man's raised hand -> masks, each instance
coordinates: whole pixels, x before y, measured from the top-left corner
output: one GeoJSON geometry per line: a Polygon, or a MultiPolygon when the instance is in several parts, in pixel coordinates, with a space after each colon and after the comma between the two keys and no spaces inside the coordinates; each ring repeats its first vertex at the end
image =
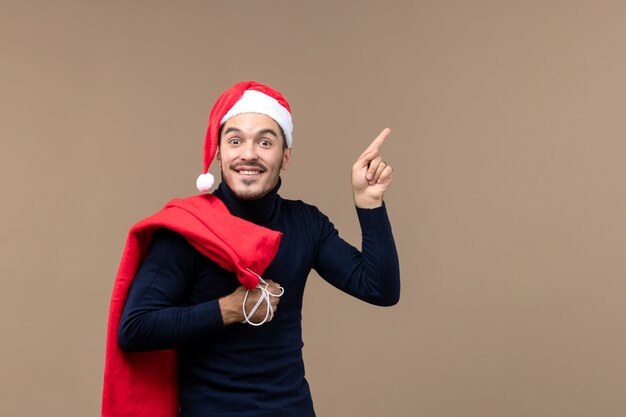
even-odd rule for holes
{"type": "Polygon", "coordinates": [[[352,182],[354,195],[355,205],[360,208],[374,208],[382,205],[384,192],[386,191],[392,181],[393,171],[390,165],[383,161],[380,154],[380,148],[391,132],[390,128],[385,128],[373,141],[359,157],[353,166],[352,171],[352,182]]]}

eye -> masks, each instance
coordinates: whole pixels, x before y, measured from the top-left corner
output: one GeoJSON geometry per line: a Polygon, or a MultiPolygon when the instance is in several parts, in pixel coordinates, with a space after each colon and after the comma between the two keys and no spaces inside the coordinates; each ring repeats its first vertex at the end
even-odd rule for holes
{"type": "Polygon", "coordinates": [[[261,139],[259,142],[262,146],[267,147],[271,146],[272,144],[272,142],[270,140],[266,139],[261,139]]]}
{"type": "Polygon", "coordinates": [[[241,140],[239,138],[233,137],[235,138],[230,138],[228,141],[229,144],[233,145],[237,145],[241,144],[241,140]]]}

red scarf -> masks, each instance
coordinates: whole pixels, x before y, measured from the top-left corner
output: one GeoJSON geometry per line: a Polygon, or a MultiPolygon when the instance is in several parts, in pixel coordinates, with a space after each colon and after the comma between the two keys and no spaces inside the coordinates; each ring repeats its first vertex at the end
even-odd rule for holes
{"type": "Polygon", "coordinates": [[[102,417],[175,417],[179,414],[176,353],[174,349],[164,351],[127,353],[120,350],[118,343],[118,327],[130,285],[142,261],[147,254],[153,234],[160,228],[168,228],[182,235],[200,252],[225,269],[235,272],[241,284],[250,289],[257,285],[258,277],[250,272],[247,268],[261,275],[275,256],[279,246],[281,234],[246,221],[231,215],[222,202],[215,196],[206,194],[170,201],[160,212],[137,223],[130,230],[115,282],[110,307],[108,326],[103,395],[102,417]]]}

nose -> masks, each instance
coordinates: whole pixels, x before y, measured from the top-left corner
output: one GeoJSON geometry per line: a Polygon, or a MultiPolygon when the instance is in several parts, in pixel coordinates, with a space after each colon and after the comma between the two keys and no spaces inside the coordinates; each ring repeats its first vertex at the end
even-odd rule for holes
{"type": "Polygon", "coordinates": [[[257,154],[255,145],[254,141],[246,141],[242,149],[241,158],[243,160],[256,160],[257,158],[257,154]]]}

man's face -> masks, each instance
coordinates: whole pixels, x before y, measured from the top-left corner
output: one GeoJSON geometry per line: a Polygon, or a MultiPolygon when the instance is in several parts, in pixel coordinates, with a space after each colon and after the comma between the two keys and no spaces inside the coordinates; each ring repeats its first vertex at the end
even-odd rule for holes
{"type": "Polygon", "coordinates": [[[254,113],[243,113],[231,118],[223,125],[220,140],[220,145],[216,154],[217,165],[222,169],[222,178],[240,200],[250,200],[259,198],[267,194],[277,185],[281,169],[287,169],[291,160],[291,149],[284,149],[283,143],[284,139],[279,126],[274,120],[265,115],[254,113]]]}

